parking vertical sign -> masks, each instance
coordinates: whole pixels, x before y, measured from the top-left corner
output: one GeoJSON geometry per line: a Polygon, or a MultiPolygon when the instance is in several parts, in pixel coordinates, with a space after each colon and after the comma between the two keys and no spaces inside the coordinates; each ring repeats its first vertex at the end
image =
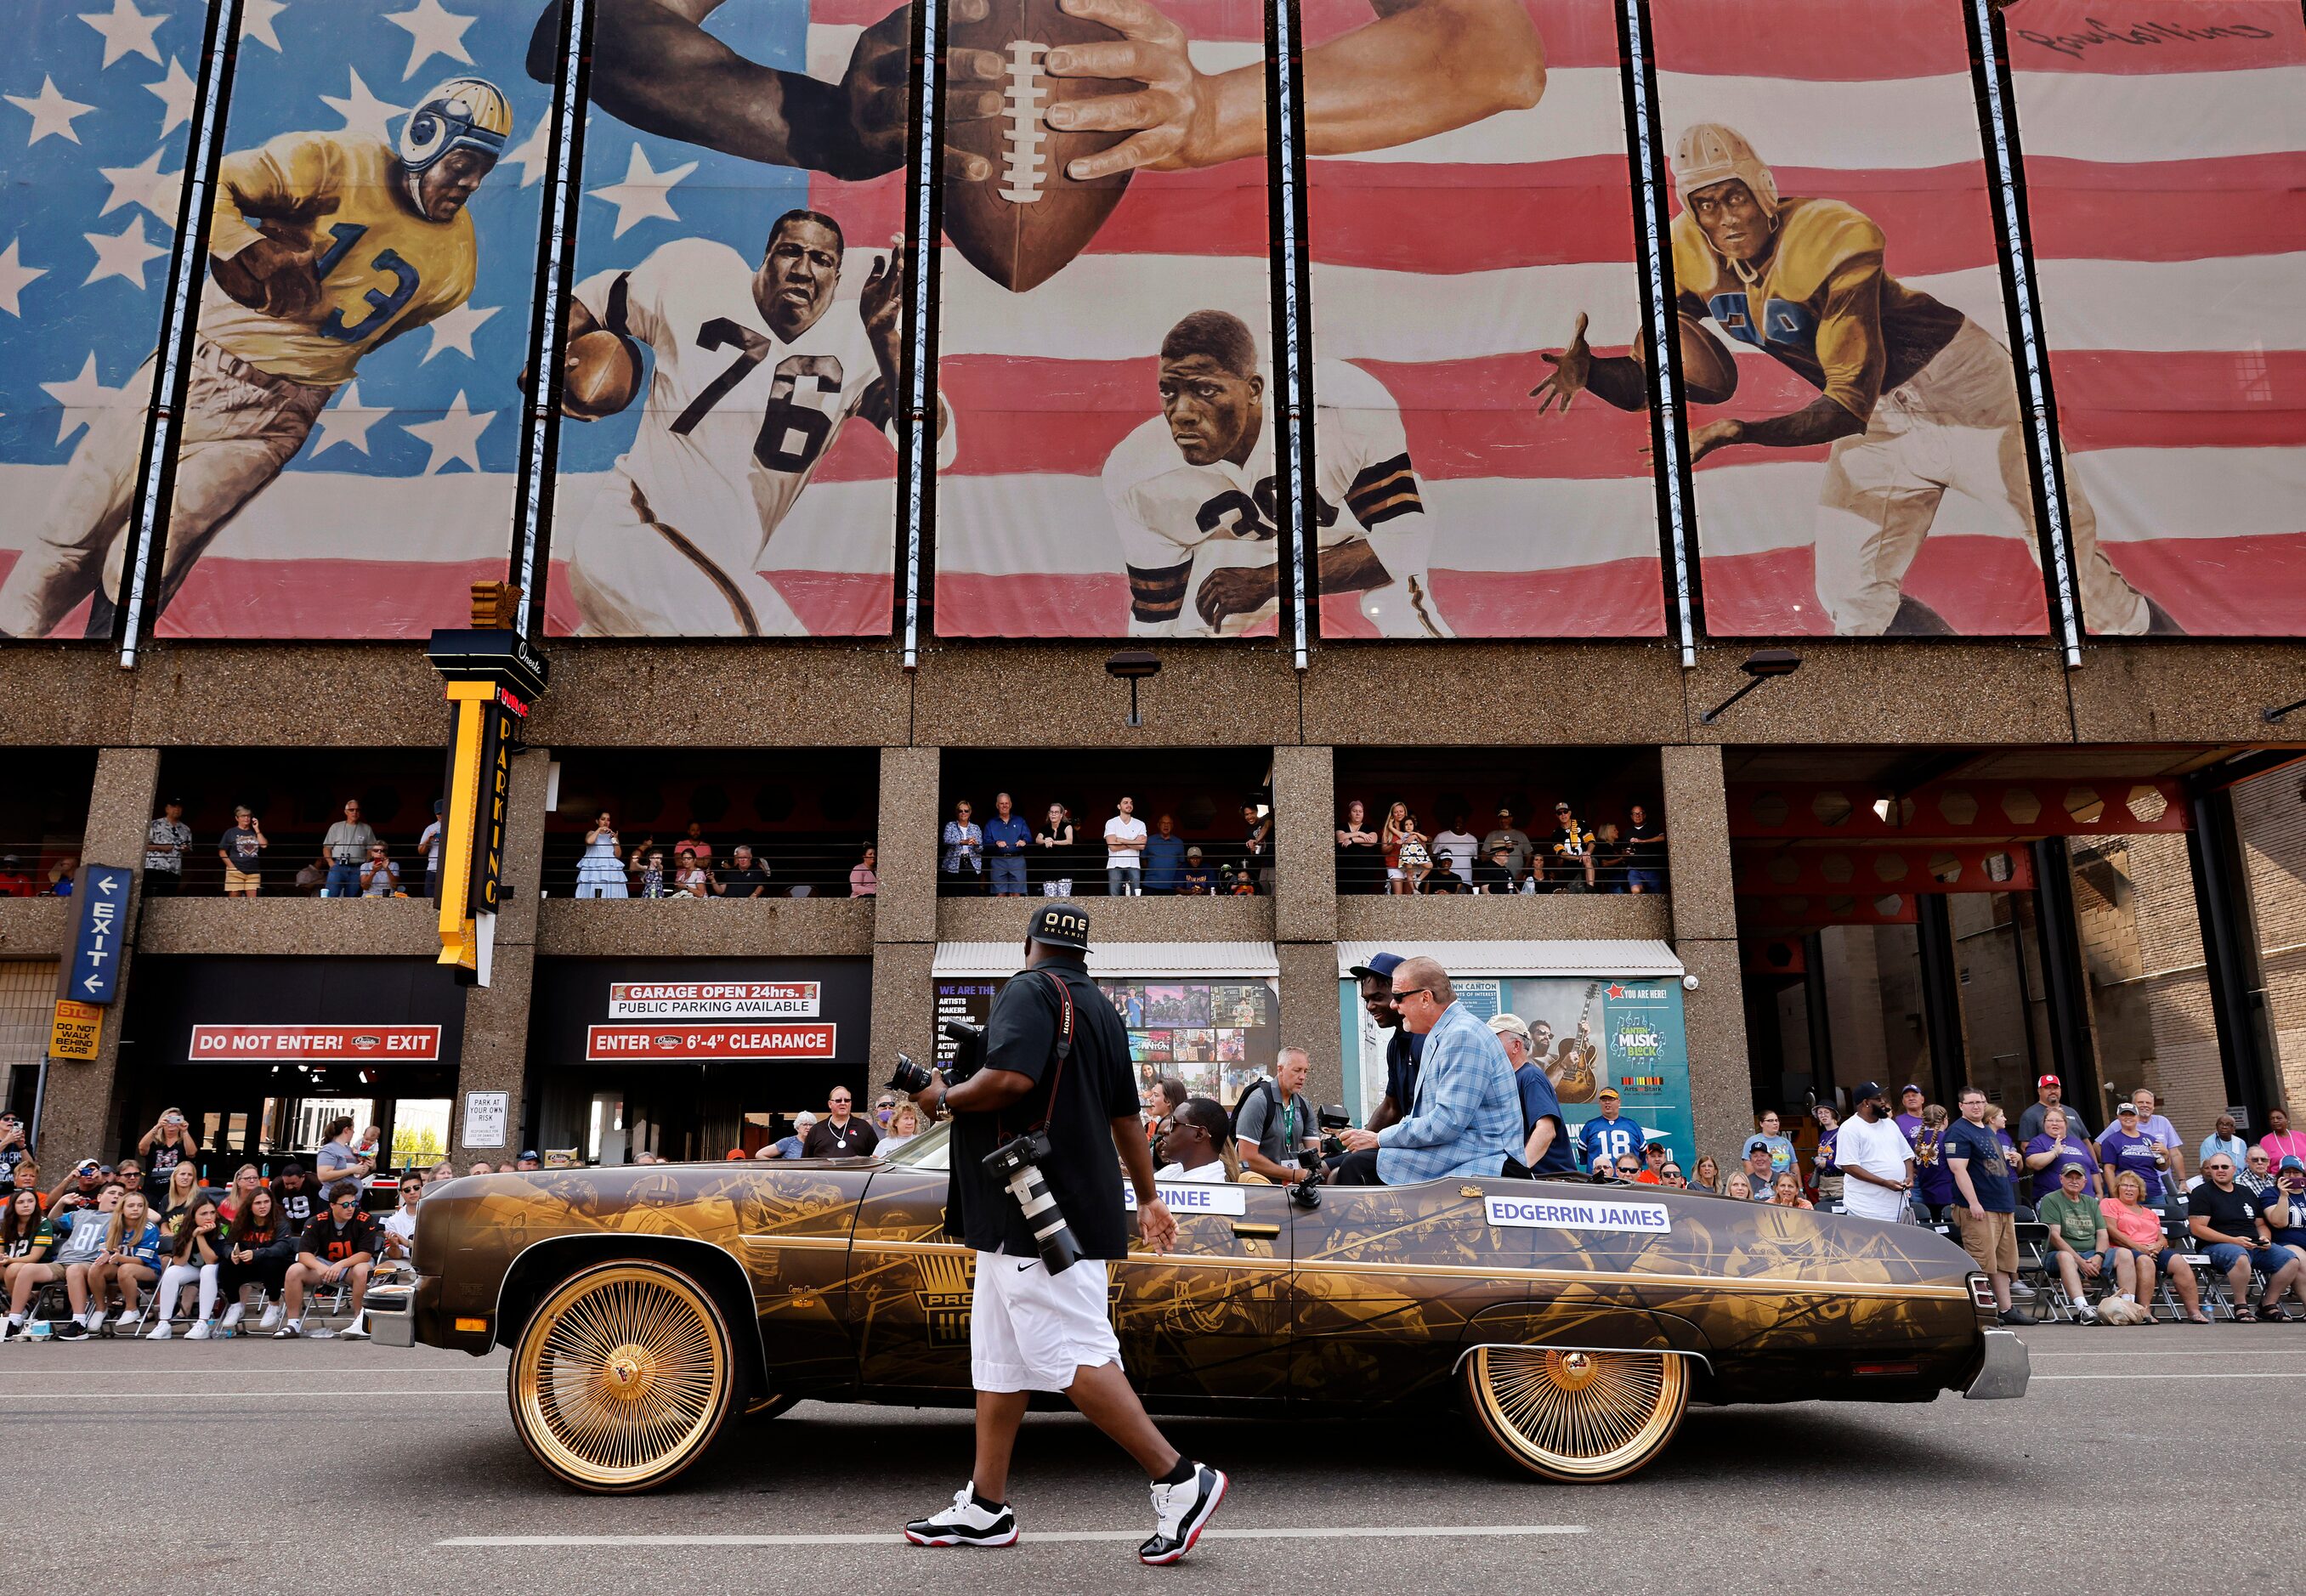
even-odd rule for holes
{"type": "Polygon", "coordinates": [[[130,869],[90,865],[83,869],[76,897],[78,915],[73,959],[65,981],[67,997],[78,1003],[107,1005],[114,1000],[121,950],[124,944],[132,882],[130,869]]]}

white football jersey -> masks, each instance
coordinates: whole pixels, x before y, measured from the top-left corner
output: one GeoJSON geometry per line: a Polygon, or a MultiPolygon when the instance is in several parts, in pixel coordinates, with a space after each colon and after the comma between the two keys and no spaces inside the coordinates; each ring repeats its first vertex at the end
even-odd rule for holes
{"type": "MultiPolygon", "coordinates": [[[[1277,480],[1269,414],[1247,462],[1185,463],[1162,415],[1155,415],[1122,440],[1104,466],[1103,484],[1133,587],[1130,635],[1200,637],[1238,635],[1277,613],[1277,600],[1252,612],[1234,613],[1211,628],[1195,604],[1205,578],[1217,568],[1240,566],[1273,567],[1278,559],[1277,480]],[[1184,566],[1183,605],[1174,619],[1141,619],[1138,606],[1149,599],[1157,609],[1177,588],[1174,572],[1184,566]]],[[[1392,579],[1388,585],[1359,595],[1362,610],[1388,637],[1450,636],[1431,602],[1426,567],[1431,539],[1397,405],[1379,380],[1349,363],[1322,362],[1316,365],[1315,468],[1317,550],[1368,541],[1392,579]]]]}
{"type": "MultiPolygon", "coordinates": [[[[651,517],[676,531],[726,569],[750,571],[849,419],[864,406],[881,373],[853,292],[840,292],[817,321],[788,344],[771,330],[753,298],[754,265],[725,243],[694,237],[662,246],[632,269],[600,272],[578,286],[576,296],[603,326],[646,344],[653,354],[653,371],[637,436],[616,467],[645,497],[651,517]]],[[[871,253],[853,251],[843,262],[859,287],[871,253]]],[[[887,427],[886,390],[874,396],[875,422],[887,427]]]]}

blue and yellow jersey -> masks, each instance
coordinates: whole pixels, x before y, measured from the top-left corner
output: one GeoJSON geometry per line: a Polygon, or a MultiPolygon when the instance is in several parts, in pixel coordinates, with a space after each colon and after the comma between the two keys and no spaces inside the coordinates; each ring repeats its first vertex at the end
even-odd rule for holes
{"type": "Polygon", "coordinates": [[[209,248],[213,258],[231,260],[261,235],[320,250],[315,264],[323,291],[315,310],[291,320],[240,305],[209,280],[200,320],[201,336],[266,372],[316,386],[337,387],[351,380],[362,355],[464,303],[473,290],[478,263],[471,215],[462,210],[448,223],[430,222],[414,212],[393,153],[376,139],[346,133],[295,132],[281,135],[257,149],[227,155],[220,164],[209,248]]]}
{"type": "Polygon", "coordinates": [[[1693,316],[1712,318],[1726,333],[1773,356],[1862,421],[1869,420],[1881,393],[1907,382],[1954,337],[1964,320],[1961,312],[1900,283],[1884,269],[1884,235],[1866,216],[1840,201],[1792,197],[1780,201],[1772,251],[1750,283],[1713,249],[1693,216],[1685,209],[1671,221],[1671,237],[1679,308],[1693,316]]]}

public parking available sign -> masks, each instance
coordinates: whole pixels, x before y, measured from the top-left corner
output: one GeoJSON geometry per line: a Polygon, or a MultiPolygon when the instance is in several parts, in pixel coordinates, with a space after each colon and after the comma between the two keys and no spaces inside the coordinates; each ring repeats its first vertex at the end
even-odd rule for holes
{"type": "Polygon", "coordinates": [[[832,1060],[835,1055],[836,1024],[829,1022],[775,1024],[597,1024],[588,1027],[585,1055],[588,1062],[741,1062],[772,1060],[832,1060]]]}
{"type": "Polygon", "coordinates": [[[189,1053],[191,1062],[281,1063],[316,1060],[368,1063],[437,1062],[440,1056],[440,1025],[304,1025],[272,1026],[205,1024],[192,1027],[189,1053]]]}
{"type": "Polygon", "coordinates": [[[65,996],[81,1003],[107,1006],[114,999],[132,877],[130,869],[90,865],[83,868],[78,889],[73,960],[65,978],[65,996]]]}

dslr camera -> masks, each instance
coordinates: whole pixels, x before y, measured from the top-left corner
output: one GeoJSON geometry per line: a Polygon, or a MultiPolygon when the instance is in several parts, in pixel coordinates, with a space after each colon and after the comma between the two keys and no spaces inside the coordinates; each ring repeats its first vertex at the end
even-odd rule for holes
{"type": "Polygon", "coordinates": [[[1316,1117],[1321,1134],[1316,1146],[1299,1149],[1294,1156],[1303,1172],[1289,1188],[1293,1203],[1307,1210],[1320,1208],[1320,1197],[1314,1189],[1325,1179],[1325,1159],[1342,1155],[1345,1149],[1336,1132],[1352,1123],[1350,1116],[1343,1105],[1327,1105],[1318,1107],[1316,1117]]]}
{"type": "Polygon", "coordinates": [[[1061,1274],[1083,1255],[1038,1165],[1051,1152],[1051,1143],[1045,1131],[1018,1135],[983,1158],[982,1166],[1005,1187],[1023,1214],[1046,1271],[1053,1276],[1061,1274]]]}
{"type": "MultiPolygon", "coordinates": [[[[973,1076],[984,1064],[986,1028],[961,1020],[947,1020],[940,1023],[939,1033],[957,1045],[953,1059],[940,1073],[947,1086],[958,1085],[973,1076]]],[[[901,1051],[887,1087],[915,1096],[927,1088],[941,1071],[922,1066],[901,1051]]]]}

